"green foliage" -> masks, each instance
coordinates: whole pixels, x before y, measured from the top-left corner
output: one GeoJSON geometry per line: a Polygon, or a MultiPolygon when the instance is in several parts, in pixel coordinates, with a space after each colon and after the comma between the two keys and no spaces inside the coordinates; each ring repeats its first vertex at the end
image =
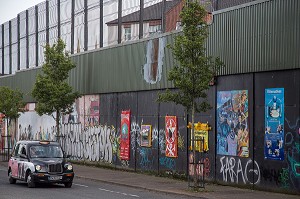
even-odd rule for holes
{"type": "Polygon", "coordinates": [[[59,117],[63,114],[69,113],[73,111],[72,106],[74,102],[81,95],[77,92],[73,92],[71,86],[65,81],[69,76],[69,71],[77,66],[71,61],[68,52],[65,52],[65,44],[60,38],[57,43],[51,47],[48,43],[45,47],[45,62],[42,68],[42,74],[38,74],[32,93],[33,97],[37,100],[36,110],[39,115],[47,114],[48,115],[52,115],[53,111],[57,113],[56,121],[58,127],[59,117]]]}
{"type": "Polygon", "coordinates": [[[0,112],[4,114],[7,118],[14,119],[18,118],[20,116],[20,112],[23,112],[25,105],[25,104],[23,101],[23,94],[18,90],[13,90],[7,87],[0,87],[0,112]]]}
{"type": "Polygon", "coordinates": [[[185,6],[180,14],[182,27],[184,31],[175,38],[174,46],[168,46],[172,50],[174,57],[178,64],[174,66],[168,75],[168,80],[173,82],[178,91],[174,92],[168,90],[164,93],[160,93],[159,96],[158,101],[163,102],[169,102],[171,101],[184,106],[189,110],[193,109],[197,112],[205,111],[210,108],[210,106],[206,99],[207,97],[207,91],[209,88],[209,84],[221,66],[223,65],[219,58],[214,59],[210,56],[206,56],[206,52],[205,43],[208,36],[208,26],[205,20],[207,13],[205,9],[197,2],[185,2],[185,6]],[[201,102],[196,103],[196,99],[200,98],[202,98],[201,102]]]}

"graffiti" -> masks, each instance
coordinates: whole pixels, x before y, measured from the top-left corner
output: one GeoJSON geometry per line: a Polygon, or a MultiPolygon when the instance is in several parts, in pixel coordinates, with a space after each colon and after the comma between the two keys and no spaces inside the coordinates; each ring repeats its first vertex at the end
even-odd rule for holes
{"type": "Polygon", "coordinates": [[[292,145],[294,141],[294,137],[292,133],[291,132],[287,132],[285,136],[285,144],[288,145],[292,145]]]}
{"type": "MultiPolygon", "coordinates": [[[[210,162],[209,158],[202,158],[202,159],[198,161],[196,168],[196,174],[200,176],[205,176],[203,177],[208,178],[210,174],[210,162]]],[[[194,174],[194,170],[193,157],[193,153],[190,153],[189,156],[189,175],[193,176],[194,174]]]]}
{"type": "Polygon", "coordinates": [[[290,175],[290,180],[293,186],[295,187],[299,187],[300,185],[300,144],[295,142],[294,141],[294,145],[291,146],[288,150],[287,157],[288,167],[290,175]]]}
{"type": "Polygon", "coordinates": [[[184,139],[182,135],[181,137],[179,130],[178,132],[178,148],[182,150],[183,151],[185,147],[184,146],[184,139]]]}
{"type": "Polygon", "coordinates": [[[277,184],[278,186],[279,180],[280,171],[272,169],[262,168],[262,175],[265,181],[269,181],[272,182],[272,181],[276,182],[276,186],[277,184]]]}
{"type": "Polygon", "coordinates": [[[290,122],[286,117],[285,120],[289,128],[295,130],[296,130],[298,127],[300,131],[299,125],[300,127],[300,118],[297,118],[294,124],[291,124],[291,120],[290,122]]]}
{"type": "Polygon", "coordinates": [[[166,148],[165,132],[165,131],[164,129],[160,129],[159,132],[159,142],[158,140],[160,152],[161,154],[165,154],[166,148]]]}
{"type": "Polygon", "coordinates": [[[66,153],[76,159],[86,159],[92,161],[102,161],[112,163],[113,150],[114,142],[113,138],[115,135],[115,128],[107,126],[108,125],[103,126],[99,126],[89,127],[82,130],[83,126],[80,124],[69,124],[63,125],[62,132],[64,149],[66,153]]]}
{"type": "Polygon", "coordinates": [[[253,184],[259,184],[260,182],[261,175],[259,166],[257,162],[250,159],[247,162],[244,167],[240,159],[236,159],[232,157],[226,157],[224,156],[220,158],[221,168],[220,167],[220,172],[223,176],[223,182],[239,183],[241,180],[244,184],[248,183],[253,184]],[[253,175],[253,180],[252,178],[253,175]]]}
{"type": "Polygon", "coordinates": [[[139,164],[142,169],[147,170],[152,170],[154,163],[154,154],[152,154],[152,150],[149,148],[139,148],[139,152],[140,160],[139,164]]]}
{"type": "Polygon", "coordinates": [[[152,145],[154,148],[158,148],[158,142],[159,134],[159,130],[158,129],[154,127],[152,133],[152,145]]]}
{"type": "Polygon", "coordinates": [[[279,178],[280,183],[281,181],[281,187],[284,188],[289,188],[289,170],[285,168],[284,167],[280,173],[279,178]]]}
{"type": "Polygon", "coordinates": [[[165,167],[171,170],[175,170],[176,166],[176,163],[174,159],[172,158],[164,157],[160,157],[159,159],[160,165],[165,167]]]}
{"type": "Polygon", "coordinates": [[[143,73],[144,79],[147,83],[154,84],[160,81],[161,80],[162,70],[164,55],[164,49],[166,45],[166,39],[164,38],[160,38],[156,39],[153,39],[148,41],[146,51],[146,62],[143,67],[144,75],[143,73]]]}
{"type": "Polygon", "coordinates": [[[300,145],[299,140],[300,136],[299,132],[300,118],[298,118],[292,123],[289,119],[285,118],[286,123],[289,130],[286,134],[284,140],[285,138],[285,153],[287,157],[285,160],[287,167],[282,169],[282,171],[280,174],[280,179],[281,187],[285,188],[289,188],[292,187],[296,188],[300,186],[300,145]]]}
{"type": "Polygon", "coordinates": [[[127,160],[121,160],[121,167],[125,168],[129,168],[129,161],[127,160]]]}
{"type": "Polygon", "coordinates": [[[138,124],[134,122],[132,122],[131,125],[131,130],[130,128],[131,132],[130,131],[131,139],[131,149],[134,150],[136,149],[137,145],[140,146],[140,128],[139,124],[138,124]]]}

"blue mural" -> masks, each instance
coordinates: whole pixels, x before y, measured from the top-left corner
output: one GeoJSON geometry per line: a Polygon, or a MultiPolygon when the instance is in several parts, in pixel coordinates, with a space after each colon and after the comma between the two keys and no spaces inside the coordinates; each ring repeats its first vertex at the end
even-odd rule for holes
{"type": "Polygon", "coordinates": [[[248,109],[248,90],[235,90],[233,91],[219,91],[217,94],[217,154],[222,155],[227,155],[243,157],[249,157],[249,142],[248,109]]]}
{"type": "Polygon", "coordinates": [[[264,154],[266,159],[279,160],[284,160],[284,103],[284,88],[269,88],[265,90],[265,140],[264,154]]]}

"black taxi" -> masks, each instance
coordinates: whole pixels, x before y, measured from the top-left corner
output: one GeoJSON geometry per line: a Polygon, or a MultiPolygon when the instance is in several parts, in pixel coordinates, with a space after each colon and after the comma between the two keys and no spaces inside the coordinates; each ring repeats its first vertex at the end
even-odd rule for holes
{"type": "Polygon", "coordinates": [[[72,164],[66,161],[63,151],[59,143],[50,141],[18,141],[14,146],[12,154],[8,164],[8,173],[9,181],[12,185],[18,180],[27,182],[29,188],[35,187],[36,183],[57,183],[64,184],[65,187],[70,188],[72,185],[74,174],[72,164]]]}

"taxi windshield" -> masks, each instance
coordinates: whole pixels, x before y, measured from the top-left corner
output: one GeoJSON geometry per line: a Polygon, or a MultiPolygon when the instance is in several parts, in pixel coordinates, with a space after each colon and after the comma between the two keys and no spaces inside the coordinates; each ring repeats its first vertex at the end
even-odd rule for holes
{"type": "Polygon", "coordinates": [[[63,154],[62,150],[60,146],[52,145],[34,145],[30,147],[29,152],[31,158],[63,158],[63,154]]]}

